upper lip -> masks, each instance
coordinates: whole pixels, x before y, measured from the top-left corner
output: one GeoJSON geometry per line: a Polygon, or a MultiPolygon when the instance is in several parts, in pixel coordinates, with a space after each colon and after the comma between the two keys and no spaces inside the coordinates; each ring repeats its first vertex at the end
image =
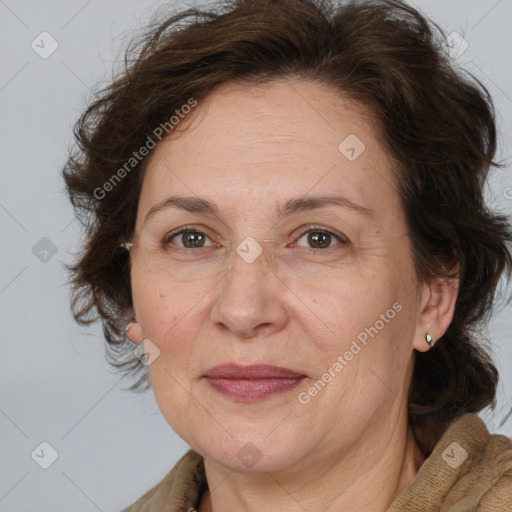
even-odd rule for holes
{"type": "Polygon", "coordinates": [[[305,375],[287,368],[264,364],[259,364],[244,366],[230,363],[216,366],[207,370],[204,376],[208,378],[242,379],[286,378],[294,378],[305,377],[305,375]]]}

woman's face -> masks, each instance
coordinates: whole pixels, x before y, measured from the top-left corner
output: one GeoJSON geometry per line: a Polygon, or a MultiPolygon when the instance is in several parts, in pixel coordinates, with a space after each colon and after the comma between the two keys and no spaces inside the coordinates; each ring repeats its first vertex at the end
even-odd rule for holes
{"type": "Polygon", "coordinates": [[[414,348],[426,351],[425,334],[433,317],[428,306],[431,292],[416,281],[409,238],[388,156],[370,119],[355,103],[312,81],[286,80],[260,86],[225,85],[213,92],[183,123],[192,121],[186,130],[163,141],[155,149],[147,168],[140,199],[136,227],[140,234],[131,275],[136,322],[129,334],[133,341],[149,340],[160,352],[148,368],[157,403],[169,424],[195,451],[235,471],[277,471],[344,456],[380,441],[403,420],[414,348]],[[273,379],[257,382],[217,380],[205,376],[212,367],[229,363],[240,365],[270,364],[295,371],[302,379],[273,379]],[[211,202],[220,217],[189,205],[188,210],[169,203],[146,218],[151,208],[174,195],[211,202]],[[193,231],[166,239],[166,235],[185,226],[193,231]],[[318,204],[319,197],[342,198],[318,204]]]}

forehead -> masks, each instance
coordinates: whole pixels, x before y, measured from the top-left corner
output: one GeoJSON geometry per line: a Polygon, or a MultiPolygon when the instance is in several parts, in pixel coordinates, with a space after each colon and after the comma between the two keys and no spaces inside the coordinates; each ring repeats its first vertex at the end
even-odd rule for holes
{"type": "Polygon", "coordinates": [[[297,79],[277,81],[261,85],[228,83],[219,87],[202,101],[154,150],[147,167],[139,205],[140,215],[170,194],[195,195],[208,198],[222,208],[238,210],[242,199],[244,205],[257,207],[284,202],[292,197],[340,192],[354,202],[370,207],[378,206],[384,210],[396,209],[398,200],[391,170],[392,160],[379,139],[377,124],[368,109],[322,84],[297,79]]]}

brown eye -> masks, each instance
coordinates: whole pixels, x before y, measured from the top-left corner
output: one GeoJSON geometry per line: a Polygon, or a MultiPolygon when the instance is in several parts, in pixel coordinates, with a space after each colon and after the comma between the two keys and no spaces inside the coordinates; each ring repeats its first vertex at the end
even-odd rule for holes
{"type": "Polygon", "coordinates": [[[321,232],[310,232],[308,235],[308,242],[315,248],[324,248],[328,247],[331,241],[331,236],[329,233],[321,232]]]}
{"type": "Polygon", "coordinates": [[[297,244],[302,238],[307,237],[306,241],[310,249],[329,249],[336,245],[332,242],[340,241],[342,246],[348,242],[337,235],[325,230],[315,229],[310,229],[302,234],[297,241],[297,244]]]}

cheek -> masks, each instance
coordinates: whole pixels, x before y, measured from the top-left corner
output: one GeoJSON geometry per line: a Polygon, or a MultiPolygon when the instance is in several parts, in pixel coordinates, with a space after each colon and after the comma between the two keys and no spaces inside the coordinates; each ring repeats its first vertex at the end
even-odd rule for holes
{"type": "Polygon", "coordinates": [[[148,338],[158,346],[162,352],[173,352],[186,347],[185,341],[194,335],[194,329],[198,329],[201,324],[196,317],[201,307],[201,300],[205,296],[204,285],[198,283],[193,285],[189,284],[185,285],[171,283],[145,275],[133,273],[132,278],[132,293],[137,319],[141,326],[143,337],[148,338]]]}
{"type": "Polygon", "coordinates": [[[322,286],[312,287],[311,283],[305,283],[301,286],[294,286],[294,293],[301,301],[297,303],[300,310],[304,330],[310,331],[310,339],[317,343],[319,348],[327,349],[334,344],[340,347],[351,340],[356,338],[359,333],[379,320],[381,314],[385,314],[392,306],[396,296],[394,289],[386,284],[385,280],[378,278],[376,273],[372,272],[366,274],[353,268],[353,272],[322,286]]]}
{"type": "MultiPolygon", "coordinates": [[[[306,303],[308,308],[303,307],[302,328],[311,344],[312,351],[310,360],[316,360],[317,377],[326,372],[334,373],[337,377],[332,379],[331,394],[336,389],[353,389],[357,396],[381,392],[371,387],[370,382],[380,389],[381,384],[376,375],[386,378],[395,373],[400,373],[409,356],[407,350],[401,350],[405,338],[409,335],[406,327],[410,321],[406,313],[406,306],[402,304],[400,290],[394,287],[398,281],[389,274],[381,273],[360,274],[332,283],[329,289],[317,290],[306,303]]],[[[299,293],[306,294],[306,288],[299,293]]]]}

